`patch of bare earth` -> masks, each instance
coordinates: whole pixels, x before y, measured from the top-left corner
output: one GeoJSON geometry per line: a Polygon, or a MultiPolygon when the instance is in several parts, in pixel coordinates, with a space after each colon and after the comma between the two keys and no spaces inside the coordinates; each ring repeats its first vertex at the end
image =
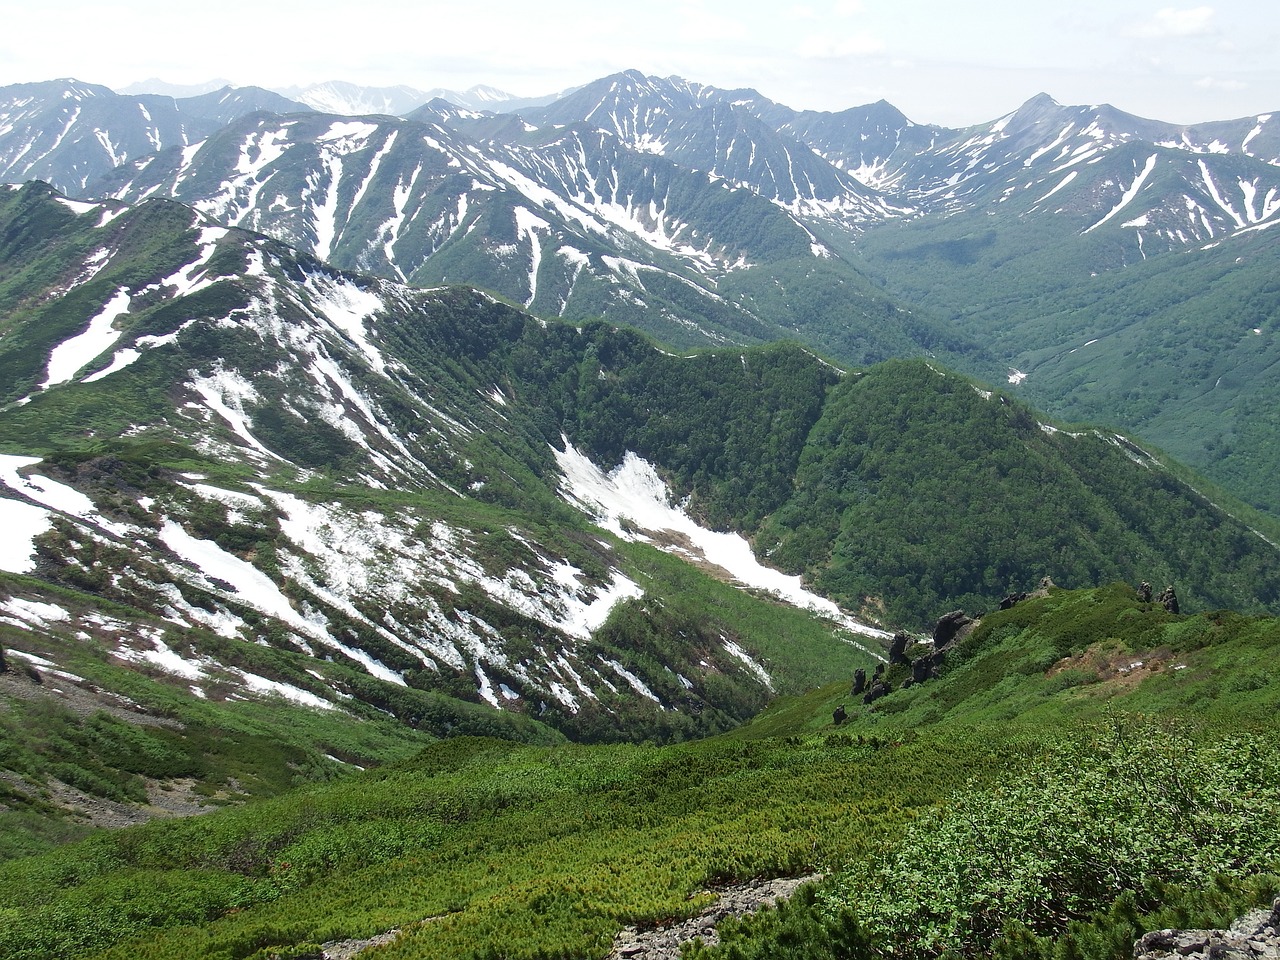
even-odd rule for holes
{"type": "Polygon", "coordinates": [[[678,960],[682,945],[699,937],[707,946],[718,943],[717,924],[730,916],[739,917],[753,913],[762,908],[790,898],[801,885],[822,879],[820,873],[801,877],[751,881],[747,883],[719,888],[711,892],[714,898],[697,916],[668,925],[651,928],[626,927],[616,938],[607,960],[678,960]]]}
{"type": "MultiPolygon", "coordinates": [[[[47,784],[37,784],[15,773],[3,772],[0,776],[18,791],[34,796],[46,792],[50,803],[65,810],[72,818],[89,826],[113,829],[133,825],[154,819],[191,816],[219,809],[218,800],[234,799],[233,793],[211,799],[196,793],[194,779],[145,780],[147,801],[143,803],[123,802],[91,795],[52,777],[47,784]]],[[[83,719],[102,712],[134,725],[181,728],[181,724],[172,719],[147,712],[127,699],[83,681],[76,683],[43,668],[15,659],[10,670],[0,674],[0,699],[18,699],[30,701],[52,701],[83,719]]]]}
{"type": "Polygon", "coordinates": [[[1045,676],[1051,677],[1069,670],[1094,675],[1100,692],[1117,693],[1133,689],[1155,673],[1170,669],[1177,669],[1172,651],[1165,649],[1159,649],[1140,654],[1120,650],[1104,643],[1091,646],[1079,654],[1064,658],[1052,666],[1045,676]]]}

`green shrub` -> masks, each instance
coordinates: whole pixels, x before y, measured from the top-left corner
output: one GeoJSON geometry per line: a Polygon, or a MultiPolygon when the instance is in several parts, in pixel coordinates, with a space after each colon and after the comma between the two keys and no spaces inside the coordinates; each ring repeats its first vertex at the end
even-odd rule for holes
{"type": "Polygon", "coordinates": [[[1160,906],[1162,889],[1169,885],[1202,886],[1220,875],[1241,876],[1275,867],[1280,859],[1280,754],[1274,741],[1245,736],[1202,742],[1171,728],[1149,723],[1116,722],[1089,741],[1067,745],[996,788],[958,793],[949,804],[918,821],[898,850],[879,864],[857,866],[843,876],[831,901],[838,908],[854,906],[885,954],[897,957],[978,956],[1005,930],[1012,950],[1023,930],[1037,936],[1061,937],[1072,921],[1083,921],[1127,896],[1143,911],[1160,906]]]}

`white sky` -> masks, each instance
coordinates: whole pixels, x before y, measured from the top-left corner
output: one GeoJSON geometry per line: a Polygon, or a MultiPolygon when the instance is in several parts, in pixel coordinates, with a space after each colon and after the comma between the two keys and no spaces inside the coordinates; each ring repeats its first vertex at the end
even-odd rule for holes
{"type": "Polygon", "coordinates": [[[0,19],[0,85],[68,76],[117,88],[154,77],[187,85],[223,77],[238,85],[284,87],[340,79],[368,85],[463,89],[482,82],[521,96],[544,95],[628,68],[725,87],[748,86],[791,107],[836,110],[885,98],[918,122],[960,126],[995,119],[1041,91],[1068,105],[1106,102],[1142,116],[1186,124],[1280,110],[1280,10],[1273,0],[1220,0],[1208,3],[1129,0],[1077,0],[1071,4],[1015,0],[962,4],[949,0],[663,0],[621,4],[584,0],[488,0],[467,4],[429,0],[310,0],[306,5],[247,0],[174,5],[166,0],[48,0],[9,6],[0,19]]]}

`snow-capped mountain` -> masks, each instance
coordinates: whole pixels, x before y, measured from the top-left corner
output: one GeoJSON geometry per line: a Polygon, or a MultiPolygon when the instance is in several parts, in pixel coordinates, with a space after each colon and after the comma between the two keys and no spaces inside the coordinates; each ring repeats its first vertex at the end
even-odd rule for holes
{"type": "Polygon", "coordinates": [[[0,430],[10,451],[21,436],[39,437],[26,450],[0,455],[0,516],[14,533],[0,553],[0,569],[37,579],[0,585],[0,618],[41,635],[93,638],[117,661],[160,671],[200,696],[273,692],[318,709],[342,709],[345,697],[395,704],[413,687],[514,710],[572,732],[617,713],[680,711],[695,724],[759,699],[776,683],[744,637],[723,624],[681,624],[698,636],[682,655],[616,647],[599,631],[615,608],[663,587],[629,560],[622,544],[650,538],[643,530],[679,530],[686,555],[705,539],[715,561],[739,581],[820,611],[853,649],[873,650],[880,634],[756,561],[744,539],[711,534],[674,507],[652,467],[632,457],[623,472],[608,477],[561,437],[558,450],[535,429],[528,402],[500,359],[517,347],[547,354],[572,327],[555,331],[472,290],[425,290],[341,273],[259,235],[224,227],[177,203],[155,199],[136,207],[68,201],[35,184],[2,190],[0,213],[9,235],[40,233],[45,244],[8,257],[6,269],[30,277],[50,250],[60,255],[60,276],[38,303],[4,320],[0,430]],[[87,600],[50,602],[38,579],[119,601],[110,616],[87,600]],[[48,459],[66,430],[102,438],[110,448],[48,459]],[[227,642],[281,650],[272,672],[225,654],[227,642]],[[183,448],[187,469],[161,467],[183,448]],[[616,533],[597,531],[572,504],[616,533]]]}
{"type": "MultiPolygon", "coordinates": [[[[464,282],[486,288],[541,314],[577,319],[602,316],[644,328],[672,343],[755,342],[777,338],[796,324],[785,311],[772,311],[767,321],[750,296],[732,294],[737,277],[763,264],[790,264],[813,275],[813,264],[836,260],[831,251],[789,208],[663,157],[633,149],[616,136],[584,125],[533,127],[515,118],[472,114],[436,101],[414,114],[434,123],[385,117],[341,118],[330,115],[250,116],[224,127],[205,141],[122,165],[93,190],[131,202],[156,195],[179,199],[224,223],[262,231],[343,267],[419,283],[464,282]]],[[[868,302],[876,295],[845,265],[838,276],[814,276],[814,285],[844,286],[840,311],[873,310],[884,327],[875,339],[904,336],[905,317],[868,302]]]]}
{"type": "MultiPolygon", "coordinates": [[[[1149,384],[1143,398],[1080,411],[1076,387],[1037,376],[1035,367],[1096,339],[1104,311],[1090,308],[1112,284],[1158,309],[1123,310],[1132,338],[1145,343],[1176,308],[1160,258],[1186,253],[1189,266],[1220,244],[1248,244],[1233,256],[1262,264],[1237,288],[1215,281],[1204,314],[1234,316],[1247,301],[1246,330],[1269,331],[1265,266],[1276,258],[1270,228],[1280,222],[1280,141],[1270,115],[1184,127],[1136,117],[1106,105],[1064,106],[1041,94],[995,121],[959,131],[916,124],[885,102],[832,113],[792,110],[750,90],[723,90],[676,78],[647,77],[633,71],[598,80],[540,108],[495,114],[492,99],[466,106],[435,97],[396,119],[386,99],[341,108],[377,108],[378,116],[245,115],[204,134],[139,127],[140,110],[131,106],[119,133],[89,110],[55,106],[52,91],[34,116],[13,105],[0,137],[11,180],[42,175],[82,197],[176,197],[229,224],[260,230],[347,268],[414,283],[471,283],[542,315],[633,324],[676,346],[755,342],[797,336],[842,360],[859,363],[923,351],[989,380],[1011,376],[1049,410],[1121,423],[1175,448],[1202,468],[1229,470],[1210,454],[1257,428],[1189,412],[1214,435],[1186,438],[1149,418],[1159,388],[1149,384]],[[112,170],[88,183],[89,170],[112,170]]],[[[1217,375],[1206,384],[1191,334],[1179,334],[1169,353],[1186,361],[1171,379],[1190,399],[1244,381],[1217,375]]],[[[1108,371],[1108,397],[1133,393],[1130,372],[1108,371]]]]}
{"type": "Polygon", "coordinates": [[[175,84],[154,77],[119,88],[116,92],[127,96],[148,95],[159,95],[180,98],[196,96],[214,92],[233,85],[230,80],[219,78],[196,84],[175,84]]]}
{"type": "Polygon", "coordinates": [[[461,109],[472,111],[507,112],[542,106],[557,99],[564,94],[556,94],[540,97],[519,97],[488,85],[478,84],[464,91],[436,88],[425,91],[407,86],[373,87],[336,80],[304,87],[282,88],[280,94],[323,113],[350,116],[381,115],[406,116],[433,99],[441,99],[461,109]]]}
{"type": "Polygon", "coordinates": [[[800,216],[851,225],[875,222],[905,213],[886,198],[815,154],[813,148],[764,122],[754,107],[764,99],[753,91],[723,91],[677,78],[657,79],[632,71],[598,80],[538,111],[525,112],[537,124],[566,124],[580,121],[614,134],[634,149],[666,158],[754,192],[800,216]]]}
{"type": "Polygon", "coordinates": [[[181,147],[201,140],[238,116],[264,110],[285,113],[306,108],[259,88],[229,88],[180,99],[158,95],[123,96],[103,86],[69,79],[0,87],[0,181],[13,183],[40,178],[69,193],[82,194],[88,184],[121,164],[172,146],[181,147]]]}
{"type": "Polygon", "coordinates": [[[1210,131],[1168,125],[1131,116],[1108,106],[1065,107],[1042,94],[996,122],[939,138],[935,130],[925,157],[890,159],[876,176],[877,182],[892,182],[900,196],[922,209],[945,214],[981,209],[999,216],[1003,209],[1016,210],[1019,217],[1068,215],[1070,225],[1089,233],[1111,223],[1111,229],[1131,229],[1137,237],[1155,238],[1168,250],[1268,224],[1280,211],[1280,174],[1273,135],[1266,135],[1268,117],[1214,125],[1210,131]]]}
{"type": "MultiPolygon", "coordinates": [[[[920,606],[887,598],[905,582],[896,563],[849,566],[853,554],[879,551],[844,514],[869,507],[880,476],[916,475],[920,457],[867,441],[925,421],[943,456],[990,479],[985,498],[964,504],[945,481],[913,490],[914,507],[947,523],[879,527],[892,550],[975,553],[964,576],[981,578],[1027,545],[983,540],[995,518],[1055,537],[1052,554],[1016,561],[1015,568],[1101,570],[1132,578],[1135,562],[1168,577],[1169,557],[1194,557],[1196,578],[1184,595],[1203,604],[1271,602],[1280,552],[1200,494],[1133,441],[1100,431],[1062,432],[972,382],[918,360],[850,376],[796,344],[678,355],[612,324],[548,322],[466,287],[420,288],[337,270],[262,234],[226,226],[182,203],[154,197],[137,205],[69,200],[40,183],[0,188],[5,283],[0,290],[0,474],[0,639],[61,682],[94,684],[59,661],[60,651],[92,649],[95,662],[144,672],[199,699],[283,698],[312,711],[376,711],[443,735],[478,708],[586,740],[693,735],[725,727],[759,708],[771,693],[841,678],[878,658],[886,632],[853,613],[920,606]],[[1009,466],[1026,456],[1058,479],[1050,504],[1005,500],[1025,475],[1009,466]],[[762,564],[746,535],[765,553],[789,558],[786,572],[762,564]],[[953,430],[994,444],[950,445],[953,430]],[[1156,499],[1168,509],[1134,512],[1133,501],[1156,499]]],[[[332,117],[297,117],[334,133],[332,117]]],[[[944,592],[929,603],[955,607],[944,592]]]]}

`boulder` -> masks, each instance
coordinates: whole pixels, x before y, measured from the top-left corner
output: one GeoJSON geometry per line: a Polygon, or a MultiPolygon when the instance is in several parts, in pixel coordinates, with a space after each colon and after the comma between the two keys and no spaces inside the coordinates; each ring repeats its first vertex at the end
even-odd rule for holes
{"type": "Polygon", "coordinates": [[[892,691],[889,685],[881,679],[877,679],[866,692],[863,697],[863,703],[869,705],[892,691]]]}
{"type": "Polygon", "coordinates": [[[906,665],[910,662],[907,657],[905,652],[910,639],[906,633],[902,632],[898,632],[893,637],[890,646],[888,655],[890,664],[906,665]]]}
{"type": "Polygon", "coordinates": [[[1276,899],[1270,910],[1255,910],[1241,917],[1227,930],[1184,930],[1166,929],[1151,931],[1143,935],[1134,945],[1134,960],[1177,960],[1184,957],[1196,960],[1277,960],[1280,956],[1280,899],[1276,899]]]}
{"type": "Polygon", "coordinates": [[[949,645],[960,633],[963,628],[975,622],[961,610],[955,610],[943,615],[936,623],[933,635],[933,642],[935,650],[939,650],[949,645]]]}

